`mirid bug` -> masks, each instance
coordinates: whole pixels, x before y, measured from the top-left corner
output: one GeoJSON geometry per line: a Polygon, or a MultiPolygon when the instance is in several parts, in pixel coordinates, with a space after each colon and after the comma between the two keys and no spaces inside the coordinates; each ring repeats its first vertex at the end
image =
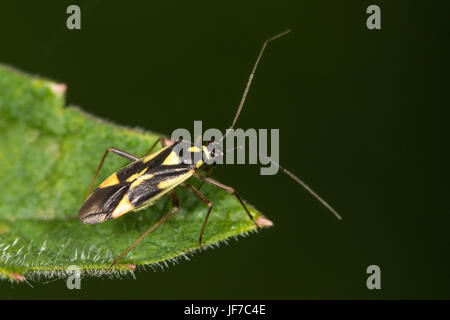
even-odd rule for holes
{"type": "MultiPolygon", "coordinates": [[[[126,214],[149,207],[159,200],[163,195],[167,194],[171,197],[172,205],[171,211],[151,227],[134,242],[119,256],[113,261],[108,270],[113,266],[135,246],[149,234],[177,212],[179,205],[178,199],[174,189],[179,186],[183,186],[189,190],[209,207],[200,231],[199,242],[201,249],[203,234],[213,206],[211,201],[204,196],[197,188],[185,181],[191,177],[195,177],[204,182],[224,190],[237,198],[249,218],[259,228],[253,217],[237,192],[231,187],[225,185],[209,177],[212,167],[219,158],[224,156],[223,152],[218,152],[217,143],[213,141],[204,146],[198,146],[190,142],[180,140],[171,144],[167,144],[165,139],[160,137],[151,147],[144,157],[138,157],[124,151],[112,147],[106,150],[99,164],[89,187],[88,197],[79,211],[79,218],[83,223],[94,224],[117,218],[126,214]],[[131,163],[108,177],[91,193],[96,179],[106,157],[110,152],[128,159],[131,163]],[[175,148],[181,149],[187,153],[181,158],[175,148]],[[159,142],[163,148],[152,154],[153,150],[159,142]],[[206,175],[197,174],[201,170],[207,171],[206,175]]],[[[230,129],[233,129],[243,107],[258,64],[268,43],[290,32],[287,30],[265,41],[259,53],[248,80],[242,97],[230,129]]],[[[291,172],[277,164],[281,170],[302,186],[332,212],[340,220],[340,215],[308,186],[291,172]]],[[[226,133],[221,140],[225,139],[226,133]]]]}

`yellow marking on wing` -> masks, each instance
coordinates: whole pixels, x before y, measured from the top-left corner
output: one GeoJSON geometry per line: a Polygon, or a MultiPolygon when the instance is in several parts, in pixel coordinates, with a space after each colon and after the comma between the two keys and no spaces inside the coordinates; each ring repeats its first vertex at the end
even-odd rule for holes
{"type": "Polygon", "coordinates": [[[117,218],[130,211],[134,209],[133,205],[130,203],[127,195],[124,195],[124,196],[112,213],[112,215],[113,219],[117,218]]]}
{"type": "Polygon", "coordinates": [[[143,163],[145,163],[156,157],[156,156],[169,147],[170,146],[167,146],[158,151],[145,157],[142,159],[143,163]]]}
{"type": "Polygon", "coordinates": [[[193,153],[197,152],[201,152],[201,149],[195,146],[192,146],[188,148],[189,153],[190,152],[195,152],[193,153]]]}
{"type": "Polygon", "coordinates": [[[171,179],[168,179],[160,182],[157,186],[159,189],[163,190],[167,189],[171,189],[183,182],[193,175],[194,171],[195,170],[189,170],[189,171],[185,173],[171,179]]]}
{"type": "Polygon", "coordinates": [[[196,168],[200,168],[203,164],[204,162],[202,160],[198,160],[200,161],[197,161],[196,166],[196,168]]]}
{"type": "Polygon", "coordinates": [[[127,179],[125,180],[128,182],[130,182],[136,179],[141,176],[147,171],[148,167],[144,169],[141,172],[134,174],[127,179]]]}
{"type": "Polygon", "coordinates": [[[146,180],[152,179],[151,178],[155,175],[153,174],[149,174],[138,177],[130,186],[130,189],[132,189],[139,185],[146,180]]]}
{"type": "Polygon", "coordinates": [[[180,164],[180,160],[176,153],[172,151],[164,161],[162,164],[165,165],[176,165],[180,164]]]}
{"type": "Polygon", "coordinates": [[[117,173],[114,173],[99,185],[99,188],[104,188],[113,185],[119,184],[120,182],[116,174],[117,173]]]}
{"type": "Polygon", "coordinates": [[[206,146],[202,146],[203,153],[206,159],[207,162],[208,160],[209,162],[210,158],[209,152],[206,146]]]}

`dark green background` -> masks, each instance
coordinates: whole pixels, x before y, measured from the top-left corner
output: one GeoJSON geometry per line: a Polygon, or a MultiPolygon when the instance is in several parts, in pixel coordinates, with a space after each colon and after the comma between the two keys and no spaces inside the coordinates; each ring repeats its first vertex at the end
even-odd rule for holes
{"type": "Polygon", "coordinates": [[[258,166],[223,166],[216,170],[216,178],[235,187],[242,195],[275,222],[273,228],[210,251],[162,271],[137,272],[136,279],[114,280],[87,279],[82,281],[82,290],[68,291],[63,280],[35,285],[34,290],[25,284],[0,283],[0,297],[9,298],[378,298],[450,298],[450,262],[448,186],[449,78],[450,25],[448,1],[145,1],[3,1],[0,5],[0,62],[68,84],[67,103],[81,106],[89,112],[125,125],[136,126],[167,134],[179,127],[192,129],[194,120],[203,120],[204,127],[226,128],[230,124],[252,65],[264,39],[289,27],[294,32],[270,45],[262,61],[238,125],[242,128],[280,128],[280,163],[299,175],[340,211],[344,218],[341,223],[285,175],[260,176],[258,166]],[[66,7],[74,2],[82,9],[82,31],[68,31],[65,25],[66,7]],[[382,30],[370,31],[365,27],[366,7],[377,3],[382,9],[382,30]],[[382,274],[382,290],[372,292],[366,288],[366,267],[372,264],[380,265],[382,274]]]}

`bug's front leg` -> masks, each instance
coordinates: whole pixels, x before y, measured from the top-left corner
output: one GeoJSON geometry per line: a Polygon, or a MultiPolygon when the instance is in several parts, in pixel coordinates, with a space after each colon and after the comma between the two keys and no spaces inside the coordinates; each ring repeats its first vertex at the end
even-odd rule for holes
{"type": "Polygon", "coordinates": [[[259,225],[256,222],[245,204],[242,199],[239,195],[235,190],[235,189],[229,186],[227,186],[209,177],[202,176],[197,174],[193,175],[203,181],[219,188],[235,196],[238,200],[242,206],[253,223],[254,223],[258,230],[260,229],[259,225]]]}
{"type": "MultiPolygon", "coordinates": [[[[214,166],[210,166],[205,172],[205,176],[208,177],[210,177],[215,167],[214,166]]],[[[199,184],[198,190],[200,190],[204,184],[205,182],[206,181],[201,181],[200,186],[199,184]]]]}

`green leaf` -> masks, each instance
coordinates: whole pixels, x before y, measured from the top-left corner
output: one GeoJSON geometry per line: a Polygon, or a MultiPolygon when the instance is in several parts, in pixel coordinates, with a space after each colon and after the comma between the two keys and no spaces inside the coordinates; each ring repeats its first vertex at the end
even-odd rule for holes
{"type": "MultiPolygon", "coordinates": [[[[156,140],[159,135],[115,125],[94,117],[75,107],[64,107],[65,95],[65,86],[48,80],[30,76],[0,65],[0,277],[16,281],[53,277],[65,277],[67,266],[76,265],[87,275],[102,276],[111,262],[145,231],[170,210],[169,197],[164,197],[151,208],[110,221],[95,225],[85,225],[78,220],[77,214],[85,198],[90,181],[101,157],[107,148],[113,146],[141,156],[156,140]]],[[[135,265],[154,265],[184,257],[198,249],[198,238],[207,207],[187,190],[179,187],[180,210],[130,252],[108,275],[118,275],[133,271],[135,265]]],[[[228,194],[209,185],[204,185],[201,190],[215,204],[204,235],[204,246],[212,245],[256,229],[236,199],[228,194]]],[[[97,180],[97,184],[127,163],[124,159],[109,154],[97,180]]],[[[250,206],[249,209],[263,227],[272,223],[250,206]]]]}

